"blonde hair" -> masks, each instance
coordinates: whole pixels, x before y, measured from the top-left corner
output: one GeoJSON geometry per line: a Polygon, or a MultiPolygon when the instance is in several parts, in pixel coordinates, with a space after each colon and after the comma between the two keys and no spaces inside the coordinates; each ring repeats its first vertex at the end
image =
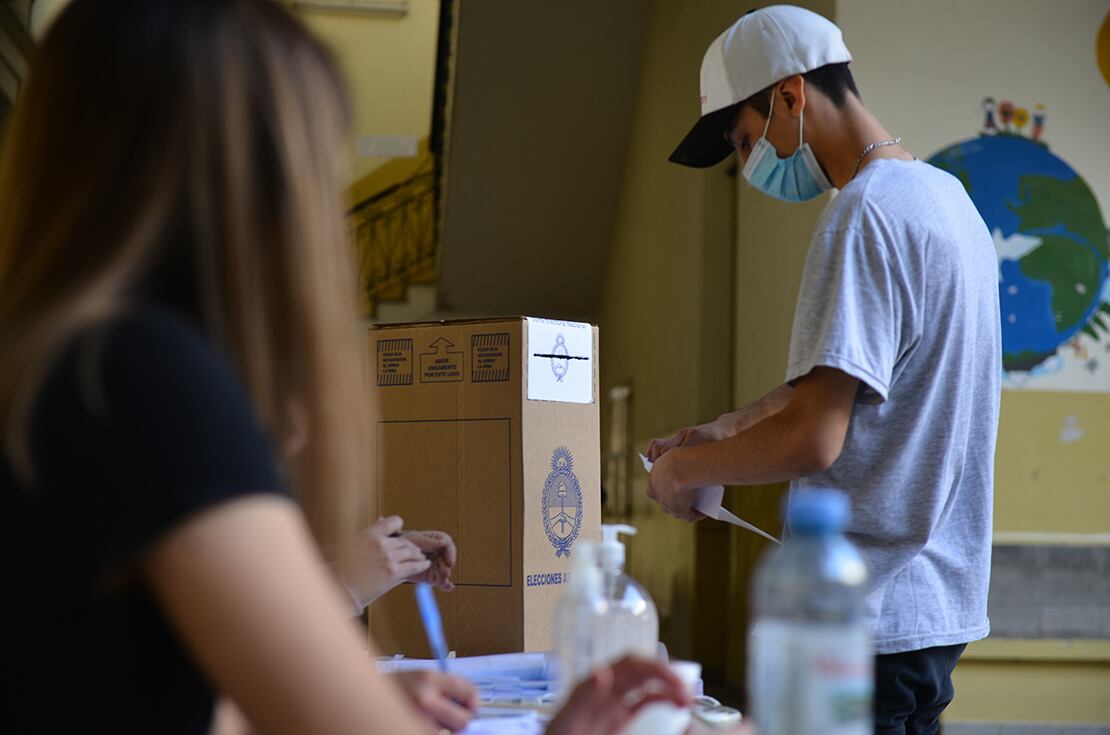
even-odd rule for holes
{"type": "Polygon", "coordinates": [[[366,487],[367,431],[355,293],[341,185],[349,109],[338,72],[324,49],[284,8],[268,0],[196,0],[173,2],[76,0],[57,18],[40,48],[9,127],[0,173],[0,410],[5,419],[5,450],[22,478],[34,477],[26,430],[36,395],[55,356],[73,335],[139,302],[153,274],[180,264],[202,328],[229,359],[247,387],[260,418],[277,446],[302,445],[289,466],[310,523],[320,542],[329,546],[357,517],[356,500],[366,487]]]}

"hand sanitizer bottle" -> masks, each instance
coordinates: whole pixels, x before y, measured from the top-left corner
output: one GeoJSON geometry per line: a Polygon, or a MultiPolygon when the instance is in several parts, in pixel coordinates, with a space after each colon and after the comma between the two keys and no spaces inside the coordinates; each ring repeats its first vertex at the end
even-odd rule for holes
{"type": "Polygon", "coordinates": [[[554,646],[560,682],[559,699],[567,698],[578,683],[585,678],[597,667],[605,664],[602,644],[606,622],[607,607],[602,591],[602,580],[596,557],[596,546],[588,541],[580,541],[574,553],[567,587],[556,606],[553,624],[554,646]]]}
{"type": "Polygon", "coordinates": [[[602,575],[602,588],[607,607],[604,660],[611,662],[631,653],[652,659],[657,656],[659,629],[657,609],[648,591],[637,582],[623,572],[625,557],[625,547],[618,534],[634,535],[637,529],[628,525],[612,525],[602,524],[602,542],[599,548],[599,558],[602,575]]]}

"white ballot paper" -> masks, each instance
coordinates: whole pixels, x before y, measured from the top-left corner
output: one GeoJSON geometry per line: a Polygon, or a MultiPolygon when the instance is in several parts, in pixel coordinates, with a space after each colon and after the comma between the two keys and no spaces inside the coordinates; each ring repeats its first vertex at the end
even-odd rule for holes
{"type": "MultiPolygon", "coordinates": [[[[778,539],[755,526],[745,521],[722,507],[724,489],[721,485],[699,488],[695,492],[694,508],[707,517],[726,522],[754,532],[776,543],[781,543],[778,539]]],[[[638,453],[646,472],[651,472],[653,464],[643,453],[638,453]]]]}

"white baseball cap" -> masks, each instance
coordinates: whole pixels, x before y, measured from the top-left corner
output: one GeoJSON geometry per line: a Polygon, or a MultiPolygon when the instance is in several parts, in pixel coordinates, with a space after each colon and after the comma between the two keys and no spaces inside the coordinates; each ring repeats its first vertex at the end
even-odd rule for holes
{"type": "Polygon", "coordinates": [[[735,115],[737,105],[758,92],[786,78],[831,64],[851,62],[852,58],[837,26],[819,14],[792,5],[774,5],[745,14],[711,43],[703,59],[700,74],[701,117],[668,159],[672,162],[693,167],[709,167],[725,159],[733,149],[724,136],[735,115]]]}

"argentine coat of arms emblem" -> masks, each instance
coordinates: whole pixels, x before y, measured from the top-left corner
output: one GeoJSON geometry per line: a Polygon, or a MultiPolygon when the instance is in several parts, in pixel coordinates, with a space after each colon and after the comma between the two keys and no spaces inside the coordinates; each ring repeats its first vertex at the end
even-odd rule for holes
{"type": "Polygon", "coordinates": [[[551,370],[555,377],[557,382],[562,382],[569,369],[569,352],[566,346],[564,336],[560,333],[556,339],[556,343],[552,349],[551,362],[551,370]]]}
{"type": "Polygon", "coordinates": [[[580,532],[583,503],[581,486],[573,471],[573,458],[570,451],[565,447],[558,447],[553,453],[551,461],[551,471],[546,480],[541,503],[545,532],[555,551],[556,557],[570,556],[572,545],[580,532]]]}

